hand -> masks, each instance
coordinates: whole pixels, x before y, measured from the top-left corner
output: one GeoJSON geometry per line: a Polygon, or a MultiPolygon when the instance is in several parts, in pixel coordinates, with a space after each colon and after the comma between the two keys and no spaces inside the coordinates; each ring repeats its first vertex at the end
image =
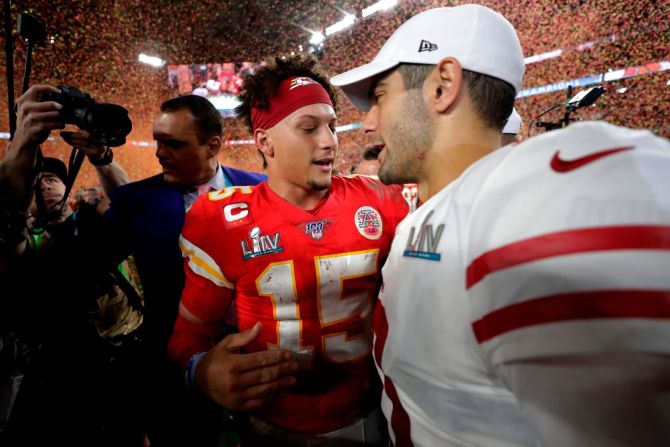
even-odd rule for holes
{"type": "Polygon", "coordinates": [[[93,160],[100,159],[103,155],[105,153],[106,147],[92,138],[88,131],[80,130],[76,132],[62,131],[60,135],[66,143],[82,151],[89,159],[93,160]]]}
{"type": "Polygon", "coordinates": [[[17,110],[17,118],[16,129],[13,141],[14,144],[20,147],[29,147],[33,148],[42,143],[47,139],[51,131],[55,129],[63,129],[65,124],[61,115],[62,105],[53,101],[39,102],[38,99],[41,94],[49,92],[60,93],[58,89],[52,86],[44,85],[34,85],[25,92],[16,102],[17,110]]]}
{"type": "Polygon", "coordinates": [[[258,337],[262,326],[259,321],[252,328],[237,334],[228,335],[217,345],[201,358],[196,369],[195,383],[198,389],[221,405],[231,410],[248,410],[258,408],[270,401],[279,393],[295,385],[296,379],[294,375],[298,367],[289,351],[277,350],[239,354],[239,348],[244,347],[258,337]]]}

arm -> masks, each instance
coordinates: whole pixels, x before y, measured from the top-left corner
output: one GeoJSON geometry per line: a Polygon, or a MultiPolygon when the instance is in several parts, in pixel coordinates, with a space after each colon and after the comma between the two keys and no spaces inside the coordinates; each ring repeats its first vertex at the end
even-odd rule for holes
{"type": "Polygon", "coordinates": [[[179,361],[186,372],[186,377],[192,377],[194,387],[200,392],[221,405],[232,410],[248,410],[260,407],[273,398],[280,392],[293,386],[296,380],[294,376],[298,366],[289,352],[280,350],[251,353],[239,353],[260,334],[261,324],[257,323],[254,327],[241,333],[227,336],[215,346],[213,341],[222,321],[205,321],[194,316],[185,306],[182,299],[180,310],[168,348],[171,358],[179,361]],[[195,365],[191,359],[198,359],[195,365]]]}
{"type": "Polygon", "coordinates": [[[106,195],[108,196],[110,191],[115,188],[126,184],[130,182],[129,177],[125,170],[115,161],[113,161],[106,165],[96,166],[96,173],[106,195]]]}
{"type": "Polygon", "coordinates": [[[561,445],[559,439],[572,439],[575,444],[620,446],[641,445],[667,445],[670,440],[670,429],[667,424],[670,413],[670,401],[665,397],[670,386],[670,355],[625,352],[619,353],[606,353],[565,356],[506,363],[499,366],[496,371],[503,378],[533,421],[546,445],[561,445]]]}
{"type": "Polygon", "coordinates": [[[27,90],[17,101],[17,125],[14,137],[10,144],[5,158],[0,166],[0,189],[3,193],[3,199],[16,204],[22,212],[26,211],[32,199],[32,184],[34,180],[34,169],[38,145],[46,140],[53,129],[63,129],[64,123],[60,115],[61,105],[52,101],[39,103],[38,99],[41,94],[49,92],[60,92],[55,87],[43,85],[36,85],[27,90]]]}
{"type": "MultiPolygon", "coordinates": [[[[3,209],[1,218],[6,223],[13,222],[19,226],[25,219],[26,214],[33,197],[34,171],[38,146],[47,139],[52,129],[62,129],[64,124],[60,115],[61,105],[55,102],[39,102],[38,99],[41,94],[49,92],[60,92],[55,87],[43,85],[37,85],[32,87],[17,100],[17,125],[14,137],[10,144],[4,160],[0,164],[0,203],[3,209]]],[[[12,247],[0,247],[3,258],[6,254],[11,258],[22,253],[27,249],[28,232],[23,228],[22,233],[15,235],[2,235],[11,239],[9,243],[12,247]]]]}
{"type": "Polygon", "coordinates": [[[530,140],[515,147],[503,165],[507,170],[492,173],[479,195],[469,222],[467,287],[472,313],[472,328],[483,358],[500,380],[513,392],[546,445],[668,445],[670,441],[670,394],[670,208],[669,191],[670,143],[650,134],[602,124],[583,124],[530,140]],[[630,148],[558,174],[550,163],[560,147],[561,159],[578,160],[614,147],[630,148]],[[524,191],[519,185],[534,185],[524,191]]]}
{"type": "Polygon", "coordinates": [[[221,405],[233,410],[245,410],[260,407],[279,393],[295,384],[294,373],[298,370],[290,352],[283,350],[243,353],[239,351],[258,337],[261,327],[259,322],[252,328],[239,334],[229,335],[215,345],[215,341],[224,318],[230,307],[233,297],[234,284],[228,281],[214,259],[204,250],[211,235],[207,233],[208,221],[205,211],[206,200],[198,200],[188,212],[180,241],[182,252],[185,258],[185,272],[186,280],[180,305],[180,310],[168,348],[169,356],[185,368],[187,381],[192,381],[197,389],[221,405]]]}
{"type": "MultiPolygon", "coordinates": [[[[112,149],[99,144],[92,140],[89,133],[85,131],[69,132],[61,132],[61,137],[69,144],[85,153],[88,159],[93,163],[103,158],[107,150],[111,151],[112,149]]],[[[109,196],[109,192],[116,187],[129,183],[129,177],[125,170],[114,160],[110,163],[101,165],[92,164],[96,168],[96,173],[106,195],[109,196]]]]}

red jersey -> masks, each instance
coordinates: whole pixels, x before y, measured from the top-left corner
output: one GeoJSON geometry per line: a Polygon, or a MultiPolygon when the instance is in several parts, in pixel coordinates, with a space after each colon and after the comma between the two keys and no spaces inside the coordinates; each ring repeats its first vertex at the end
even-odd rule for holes
{"type": "Polygon", "coordinates": [[[409,211],[400,187],[383,185],[377,180],[358,176],[350,178],[333,177],[330,192],[313,211],[305,211],[283,200],[264,183],[254,187],[234,187],[211,193],[197,201],[188,212],[180,242],[186,261],[187,280],[182,299],[183,306],[201,320],[221,319],[229,309],[215,296],[226,288],[233,290],[239,329],[246,330],[259,321],[264,325],[261,334],[246,350],[252,352],[279,348],[293,351],[300,366],[296,388],[280,396],[257,412],[260,417],[274,424],[297,432],[324,433],[347,426],[376,404],[378,390],[371,355],[372,342],[371,313],[380,282],[380,269],[386,259],[397,225],[409,211]]]}

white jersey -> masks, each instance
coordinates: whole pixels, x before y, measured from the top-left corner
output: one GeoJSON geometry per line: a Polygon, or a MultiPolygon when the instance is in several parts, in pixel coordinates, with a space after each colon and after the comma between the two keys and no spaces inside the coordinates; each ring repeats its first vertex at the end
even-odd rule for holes
{"type": "Polygon", "coordinates": [[[384,282],[374,319],[375,359],[385,387],[382,402],[394,446],[607,445],[670,445],[670,395],[667,387],[670,370],[670,143],[645,131],[635,131],[597,122],[575,124],[496,151],[471,166],[464,174],[426,202],[398,226],[391,252],[382,271],[384,282]]]}

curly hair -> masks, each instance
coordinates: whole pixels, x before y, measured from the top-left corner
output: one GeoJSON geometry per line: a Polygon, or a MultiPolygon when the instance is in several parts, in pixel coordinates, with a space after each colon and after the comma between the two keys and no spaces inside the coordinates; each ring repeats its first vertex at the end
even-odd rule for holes
{"type": "Polygon", "coordinates": [[[243,117],[249,129],[253,132],[253,126],[251,118],[251,108],[268,108],[269,100],[275,93],[280,83],[288,77],[297,76],[306,76],[319,83],[325,89],[333,104],[334,110],[338,111],[336,91],[328,81],[329,77],[315,58],[310,55],[297,54],[293,56],[277,56],[267,61],[267,65],[261,67],[256,72],[245,77],[241,91],[238,97],[241,103],[235,110],[238,117],[243,117]]]}

